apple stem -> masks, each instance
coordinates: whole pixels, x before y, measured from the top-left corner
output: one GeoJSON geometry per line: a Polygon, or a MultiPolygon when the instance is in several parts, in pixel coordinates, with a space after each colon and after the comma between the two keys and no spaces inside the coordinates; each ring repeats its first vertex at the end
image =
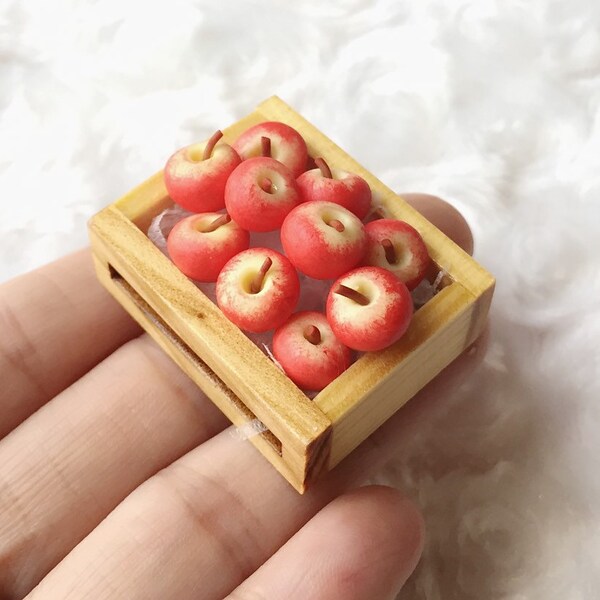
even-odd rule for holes
{"type": "Polygon", "coordinates": [[[273,186],[272,182],[269,178],[265,177],[260,181],[259,186],[260,188],[267,193],[272,194],[274,190],[273,191],[273,186]]]}
{"type": "Polygon", "coordinates": [[[333,178],[332,172],[331,172],[330,168],[327,163],[323,158],[319,157],[318,157],[314,159],[315,163],[320,170],[324,178],[333,178]]]}
{"type": "Polygon", "coordinates": [[[334,220],[329,221],[328,225],[332,227],[338,231],[338,232],[342,232],[346,229],[342,222],[336,219],[332,219],[334,220]]]}
{"type": "Polygon", "coordinates": [[[252,281],[250,285],[250,289],[251,293],[255,294],[260,292],[264,283],[264,279],[267,273],[272,265],[272,260],[270,257],[266,257],[259,271],[255,277],[252,281]]]}
{"type": "Polygon", "coordinates": [[[210,158],[212,154],[214,148],[217,143],[223,136],[222,131],[218,130],[211,136],[204,149],[203,153],[202,160],[206,160],[210,158]]]}
{"type": "Polygon", "coordinates": [[[369,304],[370,302],[366,296],[359,292],[340,283],[334,291],[334,293],[344,296],[360,305],[365,306],[369,304]]]}
{"type": "Polygon", "coordinates": [[[231,217],[226,213],[221,215],[210,223],[209,223],[207,227],[201,231],[205,233],[213,232],[220,227],[227,224],[231,221],[231,217]]]}
{"type": "Polygon", "coordinates": [[[398,260],[397,254],[394,246],[390,239],[386,238],[381,240],[381,244],[384,250],[387,262],[392,265],[397,264],[398,260]]]}
{"type": "Polygon", "coordinates": [[[386,218],[385,217],[385,216],[382,209],[378,207],[377,209],[373,211],[372,216],[375,219],[373,220],[378,220],[386,218]]]}
{"type": "Polygon", "coordinates": [[[319,329],[315,325],[310,325],[304,329],[303,335],[306,340],[310,343],[314,345],[318,345],[321,341],[321,334],[319,329]]]}
{"type": "Polygon", "coordinates": [[[262,156],[265,157],[271,157],[271,140],[269,137],[263,136],[261,138],[261,148],[262,156]]]}

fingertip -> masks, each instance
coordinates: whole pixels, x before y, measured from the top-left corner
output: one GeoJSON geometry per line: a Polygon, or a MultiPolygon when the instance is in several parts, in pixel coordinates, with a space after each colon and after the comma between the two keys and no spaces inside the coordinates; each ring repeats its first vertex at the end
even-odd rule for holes
{"type": "Polygon", "coordinates": [[[408,497],[398,490],[387,486],[371,485],[354,490],[339,497],[323,510],[321,518],[329,520],[328,529],[336,533],[338,552],[342,552],[338,566],[338,593],[347,598],[351,588],[360,597],[394,598],[418,564],[424,544],[424,521],[419,509],[408,497]]]}
{"type": "Polygon", "coordinates": [[[263,565],[227,598],[285,598],[289,600],[303,600],[307,598],[357,600],[372,598],[393,600],[415,567],[423,547],[423,520],[417,507],[402,493],[392,488],[383,486],[369,486],[353,490],[334,499],[319,512],[263,565]]]}
{"type": "Polygon", "coordinates": [[[470,255],[473,255],[474,241],[471,229],[463,215],[453,206],[446,201],[436,196],[427,194],[415,193],[401,194],[401,197],[452,240],[470,255]]]}
{"type": "Polygon", "coordinates": [[[378,526],[373,526],[373,546],[380,549],[385,549],[386,554],[395,558],[394,563],[397,569],[397,577],[394,583],[397,592],[412,573],[417,565],[422,553],[425,537],[425,524],[421,511],[414,502],[398,489],[381,485],[372,485],[360,488],[348,495],[355,501],[363,502],[365,513],[378,526]]]}

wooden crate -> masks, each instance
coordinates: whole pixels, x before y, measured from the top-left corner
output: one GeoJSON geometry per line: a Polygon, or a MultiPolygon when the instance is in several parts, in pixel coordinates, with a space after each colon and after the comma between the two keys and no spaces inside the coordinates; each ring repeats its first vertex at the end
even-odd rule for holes
{"type": "Polygon", "coordinates": [[[406,335],[389,349],[365,355],[310,401],[262,351],[222,314],[218,308],[157,249],[145,234],[153,217],[172,205],[160,172],[90,219],[89,227],[94,259],[100,281],[237,427],[257,418],[269,429],[249,439],[300,493],[318,476],[335,466],[466,348],[482,331],[493,293],[494,279],[488,272],[399,197],[276,96],[264,101],[256,111],[224,130],[224,140],[230,142],[251,125],[268,120],[287,122],[304,136],[311,156],[324,156],[330,165],[360,174],[368,182],[384,213],[411,223],[422,234],[434,263],[447,274],[447,285],[416,312],[406,335]]]}

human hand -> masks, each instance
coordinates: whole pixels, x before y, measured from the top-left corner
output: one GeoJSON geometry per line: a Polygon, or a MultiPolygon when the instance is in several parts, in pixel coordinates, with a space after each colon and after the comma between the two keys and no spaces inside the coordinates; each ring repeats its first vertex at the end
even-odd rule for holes
{"type": "MultiPolygon", "coordinates": [[[[88,251],[82,251],[0,286],[0,485],[0,598],[64,599],[101,598],[145,599],[192,598],[283,599],[393,599],[417,563],[423,543],[422,519],[413,504],[396,490],[375,485],[356,489],[393,454],[402,430],[410,420],[412,407],[434,401],[476,362],[479,353],[464,354],[335,469],[300,497],[251,445],[233,437],[222,414],[139,328],[96,281],[88,251]]],[[[472,252],[472,238],[464,220],[448,205],[432,197],[406,194],[405,198],[466,250],[472,252]]]]}

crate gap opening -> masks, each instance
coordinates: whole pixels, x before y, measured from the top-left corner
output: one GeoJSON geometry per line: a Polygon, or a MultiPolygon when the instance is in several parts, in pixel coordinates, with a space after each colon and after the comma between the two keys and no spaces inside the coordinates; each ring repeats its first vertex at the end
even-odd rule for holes
{"type": "MultiPolygon", "coordinates": [[[[116,270],[112,264],[108,263],[108,268],[111,279],[116,285],[119,285],[138,306],[142,310],[155,322],[169,339],[172,344],[184,350],[189,356],[193,357],[194,361],[203,371],[209,372],[214,379],[226,390],[229,398],[235,406],[237,410],[243,417],[247,423],[257,419],[256,415],[244,404],[238,396],[231,391],[228,387],[214,372],[205,362],[200,359],[197,355],[166,323],[161,317],[144,303],[144,306],[140,301],[140,296],[121,274],[116,270]]],[[[267,441],[280,457],[282,455],[282,442],[268,429],[257,434],[267,441]]]]}

